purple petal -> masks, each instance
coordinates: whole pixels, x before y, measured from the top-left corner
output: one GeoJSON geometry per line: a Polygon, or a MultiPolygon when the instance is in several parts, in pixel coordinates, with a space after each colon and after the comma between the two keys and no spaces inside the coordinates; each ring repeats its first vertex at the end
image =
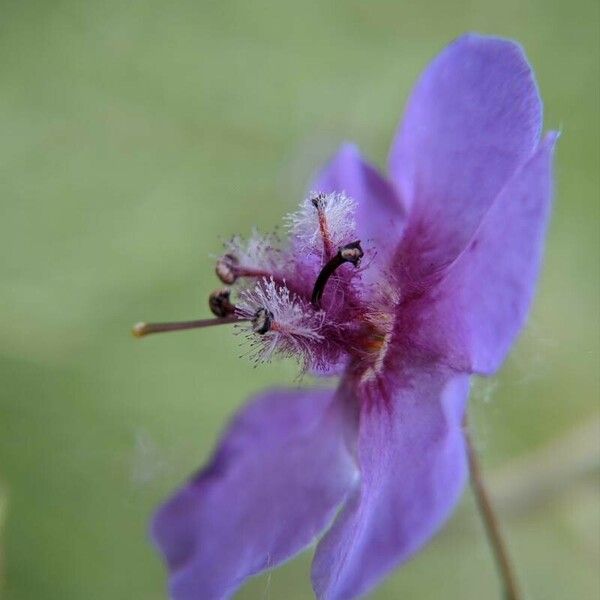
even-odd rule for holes
{"type": "Polygon", "coordinates": [[[399,242],[405,222],[405,210],[394,188],[375,168],[365,161],[354,144],[347,143],[342,145],[338,151],[317,176],[310,189],[326,193],[344,192],[357,202],[356,220],[357,226],[357,234],[367,252],[366,261],[373,257],[378,264],[384,265],[399,242]]]}
{"type": "Polygon", "coordinates": [[[404,267],[410,279],[420,279],[448,264],[464,249],[491,204],[510,176],[531,156],[538,144],[541,124],[541,102],[531,69],[520,46],[510,41],[471,34],[460,38],[443,51],[425,71],[410,98],[403,122],[392,145],[390,157],[390,173],[402,196],[411,208],[410,221],[403,245],[404,267]]]}
{"type": "Polygon", "coordinates": [[[362,475],[362,483],[317,548],[313,565],[313,584],[318,598],[322,600],[343,600],[356,597],[367,592],[395,567],[418,551],[447,519],[460,496],[467,474],[463,432],[461,427],[468,391],[468,378],[464,375],[449,377],[441,373],[415,369],[396,392],[389,405],[372,406],[362,410],[359,434],[359,458],[362,475]]]}
{"type": "Polygon", "coordinates": [[[465,251],[448,271],[443,281],[436,287],[433,298],[426,299],[421,307],[415,306],[415,314],[419,313],[420,325],[416,328],[417,336],[412,339],[415,345],[431,348],[455,367],[467,371],[491,374],[499,368],[515,338],[525,322],[532,300],[542,258],[544,239],[551,206],[552,172],[552,160],[557,134],[549,134],[532,158],[501,192],[465,251]]]}
{"type": "Polygon", "coordinates": [[[248,576],[281,563],[308,545],[331,520],[356,478],[355,465],[346,447],[345,436],[349,422],[341,404],[329,390],[280,390],[264,393],[241,410],[223,436],[212,462],[157,511],[151,532],[170,569],[170,591],[175,600],[228,598],[248,576]]]}

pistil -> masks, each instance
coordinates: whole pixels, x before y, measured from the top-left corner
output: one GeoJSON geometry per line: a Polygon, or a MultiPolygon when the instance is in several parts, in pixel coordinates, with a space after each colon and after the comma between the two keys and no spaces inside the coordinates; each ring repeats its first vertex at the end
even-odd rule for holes
{"type": "Polygon", "coordinates": [[[358,267],[364,254],[359,241],[356,241],[339,248],[336,254],[325,265],[318,276],[314,286],[311,298],[311,302],[314,307],[318,309],[323,295],[326,283],[336,270],[344,263],[351,263],[354,267],[358,267]]]}

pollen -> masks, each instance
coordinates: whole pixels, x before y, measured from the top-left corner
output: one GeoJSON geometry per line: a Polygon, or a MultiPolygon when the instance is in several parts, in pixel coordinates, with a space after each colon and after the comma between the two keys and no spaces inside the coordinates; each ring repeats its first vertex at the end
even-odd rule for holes
{"type": "Polygon", "coordinates": [[[374,300],[370,310],[365,316],[364,331],[361,337],[360,358],[356,363],[360,373],[360,383],[365,384],[375,381],[383,371],[385,360],[392,343],[396,318],[397,308],[401,298],[398,293],[389,289],[385,291],[380,289],[374,300]]]}
{"type": "Polygon", "coordinates": [[[386,356],[391,342],[392,336],[391,332],[383,334],[377,333],[366,337],[365,341],[364,350],[366,357],[361,361],[363,365],[362,373],[360,379],[360,383],[363,384],[376,380],[378,376],[382,373],[386,356]]]}

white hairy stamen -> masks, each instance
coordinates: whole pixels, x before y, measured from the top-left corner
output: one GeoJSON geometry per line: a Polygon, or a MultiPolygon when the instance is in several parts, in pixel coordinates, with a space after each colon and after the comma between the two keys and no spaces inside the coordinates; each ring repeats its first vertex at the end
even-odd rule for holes
{"type": "Polygon", "coordinates": [[[242,292],[236,305],[238,315],[242,318],[252,320],[260,308],[268,311],[272,316],[270,329],[264,334],[253,333],[252,326],[239,324],[239,327],[251,332],[252,346],[257,362],[268,362],[275,353],[285,357],[300,355],[306,364],[311,360],[315,342],[323,339],[319,332],[323,324],[325,314],[313,308],[292,294],[287,287],[277,284],[272,278],[263,280],[252,287],[242,292]]]}
{"type": "Polygon", "coordinates": [[[354,239],[356,226],[354,216],[356,202],[344,193],[321,194],[312,191],[307,198],[300,204],[299,210],[286,216],[285,221],[295,241],[296,246],[299,251],[322,255],[324,250],[321,228],[319,218],[319,211],[326,222],[331,244],[335,247],[344,245],[354,239]],[[318,197],[318,208],[315,207],[315,201],[318,197]]]}
{"type": "Polygon", "coordinates": [[[248,239],[244,239],[240,236],[235,236],[225,243],[225,254],[230,254],[236,258],[241,268],[272,273],[278,270],[281,266],[282,260],[281,253],[273,236],[262,236],[254,229],[248,239]]]}

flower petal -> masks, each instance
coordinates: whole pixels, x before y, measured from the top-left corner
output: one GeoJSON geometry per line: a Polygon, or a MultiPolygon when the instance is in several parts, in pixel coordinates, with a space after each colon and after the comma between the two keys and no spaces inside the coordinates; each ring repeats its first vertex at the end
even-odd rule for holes
{"type": "Polygon", "coordinates": [[[277,390],[264,393],[241,410],[223,436],[212,462],[160,508],[153,521],[152,535],[170,567],[170,591],[175,600],[217,599],[229,597],[248,576],[279,564],[310,544],[333,517],[336,509],[356,479],[355,464],[346,448],[344,436],[349,423],[340,403],[329,390],[277,390]]]}
{"type": "Polygon", "coordinates": [[[538,144],[542,115],[541,102],[531,69],[520,46],[510,41],[470,34],[460,38],[443,51],[425,71],[410,98],[403,122],[393,142],[390,157],[390,173],[403,198],[410,207],[410,221],[403,245],[407,274],[412,279],[420,279],[450,263],[464,249],[485,213],[510,176],[531,156],[538,144]]]}
{"type": "Polygon", "coordinates": [[[467,470],[463,431],[461,427],[468,391],[468,378],[464,375],[449,376],[445,373],[414,369],[387,405],[368,406],[362,409],[359,433],[359,459],[362,476],[361,488],[354,493],[330,530],[319,543],[313,563],[313,586],[320,600],[346,600],[366,593],[397,565],[411,556],[435,533],[448,517],[459,498],[465,482],[467,470]]]}
{"type": "Polygon", "coordinates": [[[348,143],[341,145],[338,151],[316,177],[310,189],[326,193],[344,192],[357,202],[356,218],[357,234],[367,252],[366,261],[371,258],[383,266],[396,247],[402,234],[405,220],[405,210],[396,192],[390,182],[381,175],[375,168],[365,161],[356,145],[348,143]],[[369,248],[372,254],[369,258],[369,248]]]}
{"type": "MultiPolygon", "coordinates": [[[[554,133],[548,135],[532,158],[511,180],[499,195],[466,249],[448,271],[445,277],[428,298],[410,310],[419,316],[419,323],[414,319],[415,328],[414,345],[428,348],[441,355],[454,367],[465,371],[491,374],[499,368],[515,338],[525,322],[532,300],[542,258],[544,241],[551,205],[553,149],[558,136],[554,133]]],[[[410,312],[405,319],[411,320],[410,312]]]]}

